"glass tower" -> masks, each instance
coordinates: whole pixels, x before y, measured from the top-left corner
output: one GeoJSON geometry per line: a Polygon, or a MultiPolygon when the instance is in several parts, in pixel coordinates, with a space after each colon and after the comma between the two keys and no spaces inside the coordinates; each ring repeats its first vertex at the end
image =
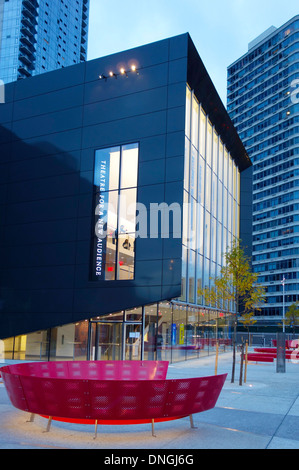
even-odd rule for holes
{"type": "Polygon", "coordinates": [[[253,270],[259,274],[259,280],[266,288],[266,302],[259,313],[265,324],[277,323],[282,317],[288,306],[299,299],[299,101],[298,97],[299,71],[299,15],[277,29],[272,27],[250,44],[248,52],[228,68],[228,111],[253,163],[253,270]]]}
{"type": "Polygon", "coordinates": [[[79,63],[86,60],[87,48],[89,0],[0,0],[0,79],[6,83],[79,63]]]}

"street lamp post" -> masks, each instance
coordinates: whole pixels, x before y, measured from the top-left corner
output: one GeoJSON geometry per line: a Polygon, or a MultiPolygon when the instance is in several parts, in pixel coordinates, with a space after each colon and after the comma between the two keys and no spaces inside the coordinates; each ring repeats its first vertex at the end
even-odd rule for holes
{"type": "Polygon", "coordinates": [[[283,288],[283,333],[285,333],[285,278],[284,276],[282,281],[281,281],[283,288]]]}

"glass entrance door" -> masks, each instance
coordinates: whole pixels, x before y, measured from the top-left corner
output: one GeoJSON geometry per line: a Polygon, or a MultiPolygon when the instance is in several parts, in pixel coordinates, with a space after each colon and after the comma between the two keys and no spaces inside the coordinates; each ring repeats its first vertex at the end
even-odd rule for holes
{"type": "Polygon", "coordinates": [[[95,344],[94,348],[93,355],[94,360],[122,360],[122,323],[118,322],[113,323],[105,322],[97,322],[96,325],[95,340],[95,344]]]}
{"type": "Polygon", "coordinates": [[[142,325],[139,323],[124,323],[124,339],[125,337],[124,346],[124,360],[141,360],[142,342],[142,325]]]}
{"type": "Polygon", "coordinates": [[[93,320],[91,320],[89,330],[89,356],[91,360],[141,360],[143,355],[143,332],[142,309],[133,309],[103,316],[93,320]]]}

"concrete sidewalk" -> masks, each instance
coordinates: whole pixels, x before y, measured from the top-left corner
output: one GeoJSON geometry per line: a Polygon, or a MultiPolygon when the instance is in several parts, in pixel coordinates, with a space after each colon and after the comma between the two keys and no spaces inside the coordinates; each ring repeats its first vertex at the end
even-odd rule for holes
{"type": "MultiPolygon", "coordinates": [[[[28,422],[29,415],[14,408],[10,402],[3,384],[0,382],[0,449],[105,449],[109,450],[127,449],[157,449],[162,450],[177,449],[299,449],[299,363],[286,362],[286,373],[276,373],[276,364],[248,363],[246,384],[239,386],[239,375],[240,365],[237,361],[235,383],[231,385],[231,375],[232,353],[228,352],[219,357],[218,374],[229,373],[225,385],[214,409],[193,416],[196,429],[190,429],[189,417],[175,421],[154,424],[157,437],[151,437],[151,424],[145,424],[130,426],[99,426],[97,439],[94,439],[94,426],[75,425],[67,423],[52,422],[51,431],[46,433],[47,420],[37,416],[33,423],[28,422]]],[[[170,365],[167,378],[181,378],[214,375],[215,365],[215,356],[170,365]]]]}

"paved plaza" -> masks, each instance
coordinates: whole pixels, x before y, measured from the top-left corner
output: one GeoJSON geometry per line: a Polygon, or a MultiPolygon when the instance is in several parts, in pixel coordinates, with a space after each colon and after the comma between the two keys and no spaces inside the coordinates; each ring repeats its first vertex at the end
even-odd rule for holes
{"type": "MultiPolygon", "coordinates": [[[[152,437],[150,424],[123,426],[99,426],[97,436],[94,440],[94,426],[52,422],[51,431],[46,433],[47,420],[37,416],[34,422],[28,422],[29,415],[14,408],[9,401],[4,385],[0,381],[0,449],[107,449],[110,455],[113,450],[148,449],[165,450],[202,449],[299,449],[299,363],[286,361],[286,373],[277,373],[275,360],[272,364],[248,363],[246,384],[239,386],[239,377],[240,363],[237,361],[235,383],[231,383],[232,352],[227,352],[219,356],[218,373],[229,373],[225,385],[214,409],[193,416],[196,429],[191,429],[189,418],[156,424],[155,429],[156,437],[152,437]]],[[[215,375],[215,356],[169,365],[167,378],[182,378],[215,375]]]]}

